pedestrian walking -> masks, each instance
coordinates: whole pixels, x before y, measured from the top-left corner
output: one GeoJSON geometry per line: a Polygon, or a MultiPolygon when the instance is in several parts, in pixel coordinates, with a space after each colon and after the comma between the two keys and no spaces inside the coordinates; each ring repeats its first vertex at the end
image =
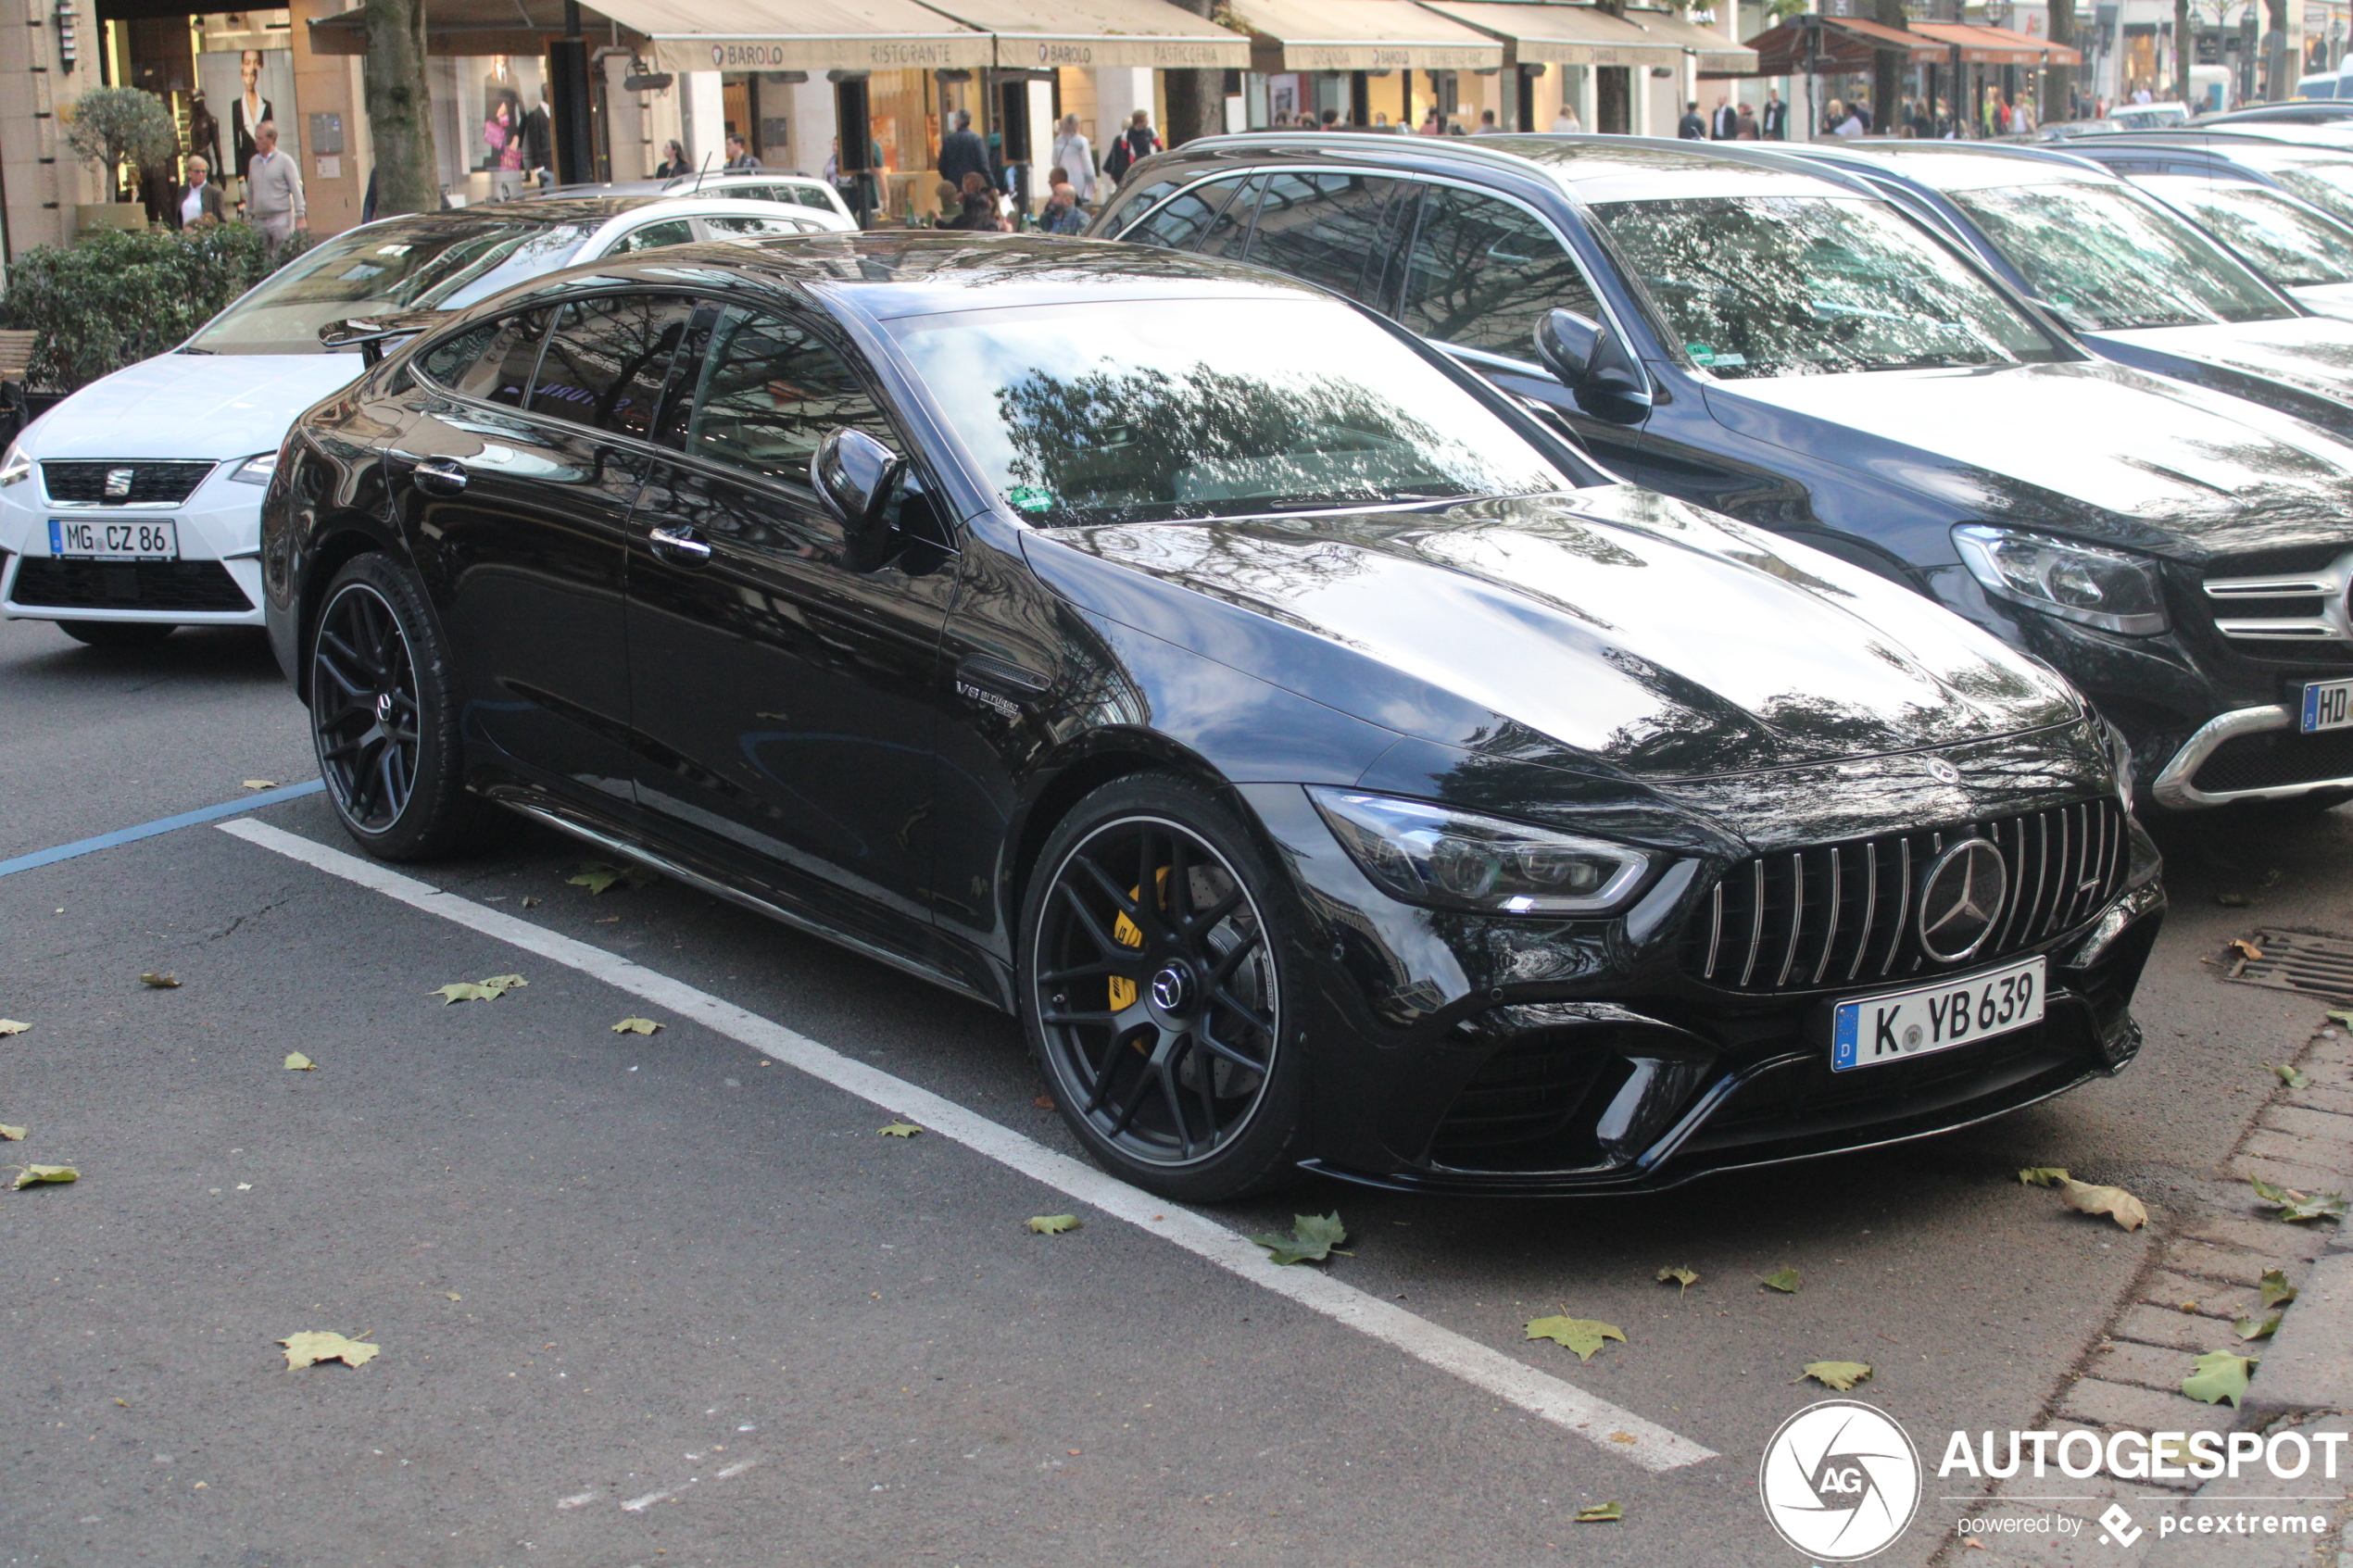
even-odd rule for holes
{"type": "Polygon", "coordinates": [[[543,82],[539,89],[539,102],[526,114],[522,130],[524,169],[543,191],[552,188],[555,179],[551,122],[547,86],[543,82]]]}
{"type": "Polygon", "coordinates": [[[1731,107],[1728,95],[1719,93],[1718,103],[1713,112],[1710,132],[1710,140],[1731,140],[1736,138],[1738,127],[1738,113],[1731,107]]]}
{"type": "Polygon", "coordinates": [[[1115,141],[1106,157],[1104,170],[1115,182],[1124,179],[1128,169],[1136,162],[1161,149],[1161,143],[1150,123],[1149,111],[1139,108],[1133,112],[1128,126],[1115,141]]]}
{"type": "Polygon", "coordinates": [[[981,137],[971,130],[970,110],[957,110],[954,116],[953,129],[942,137],[937,161],[939,178],[962,190],[966,174],[978,174],[986,182],[988,169],[988,149],[981,137]]]}
{"type": "Polygon", "coordinates": [[[1780,99],[1778,89],[1769,90],[1767,102],[1759,115],[1761,140],[1785,140],[1787,135],[1787,106],[1780,99]]]}
{"type": "Polygon", "coordinates": [[[166,211],[170,228],[181,230],[213,227],[223,221],[225,217],[220,188],[209,181],[209,163],[203,157],[191,157],[187,161],[187,181],[177,188],[173,201],[166,211]]]}
{"type": "Polygon", "coordinates": [[[1687,101],[1686,111],[1679,122],[1678,133],[1679,139],[1696,140],[1707,140],[1707,125],[1699,113],[1699,106],[1696,100],[1687,101]]]}
{"type": "Polygon", "coordinates": [[[262,120],[255,129],[254,137],[257,150],[247,172],[246,210],[249,220],[262,231],[270,249],[274,252],[295,231],[307,225],[307,201],[296,161],[278,149],[278,132],[274,120],[262,120]]]}
{"type": "Polygon", "coordinates": [[[691,171],[683,144],[674,138],[665,143],[663,158],[654,171],[654,178],[666,180],[684,176],[691,171]]]}
{"type": "Polygon", "coordinates": [[[1495,111],[1490,109],[1482,110],[1478,126],[1472,133],[1476,135],[1494,135],[1502,133],[1497,122],[1495,111]]]}
{"type": "Polygon", "coordinates": [[[1052,147],[1052,162],[1065,173],[1078,201],[1090,203],[1096,198],[1097,182],[1093,151],[1088,139],[1081,132],[1079,118],[1075,113],[1064,115],[1052,147]]]}
{"type": "Polygon", "coordinates": [[[1761,141],[1760,128],[1754,107],[1744,101],[1737,107],[1733,140],[1749,141],[1761,141]]]}
{"type": "Polygon", "coordinates": [[[1573,108],[1565,102],[1551,122],[1550,131],[1555,134],[1581,134],[1581,125],[1573,108]]]}
{"type": "Polygon", "coordinates": [[[751,154],[744,138],[737,134],[730,134],[725,141],[727,158],[724,166],[724,172],[749,172],[761,170],[762,166],[759,158],[751,154]]]}

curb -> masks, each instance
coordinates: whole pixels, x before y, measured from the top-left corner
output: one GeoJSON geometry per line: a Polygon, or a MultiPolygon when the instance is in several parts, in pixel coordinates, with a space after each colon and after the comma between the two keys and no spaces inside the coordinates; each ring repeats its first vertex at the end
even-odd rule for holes
{"type": "Polygon", "coordinates": [[[2353,1411],[2353,1259],[2352,1237],[2341,1235],[2333,1241],[2330,1251],[2316,1261],[2260,1359],[2241,1408],[2238,1424],[2244,1429],[2259,1428],[2280,1419],[2314,1413],[2353,1411]]]}

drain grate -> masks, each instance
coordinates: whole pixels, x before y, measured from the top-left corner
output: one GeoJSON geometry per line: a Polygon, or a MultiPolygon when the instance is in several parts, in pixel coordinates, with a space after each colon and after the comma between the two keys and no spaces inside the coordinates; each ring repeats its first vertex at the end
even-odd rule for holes
{"type": "Polygon", "coordinates": [[[2353,999],[2353,940],[2310,934],[2265,930],[2254,933],[2250,940],[2262,958],[2233,958],[2226,977],[2242,983],[2340,999],[2353,999]]]}

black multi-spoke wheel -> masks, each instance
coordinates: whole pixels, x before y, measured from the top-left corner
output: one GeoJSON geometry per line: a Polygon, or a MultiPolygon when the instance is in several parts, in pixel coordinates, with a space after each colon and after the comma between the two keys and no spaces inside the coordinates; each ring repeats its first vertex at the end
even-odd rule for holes
{"type": "Polygon", "coordinates": [[[1035,1045],[1067,1120],[1098,1158],[1126,1176],[1170,1196],[1211,1200],[1258,1188],[1281,1173],[1298,1119],[1300,1071],[1284,1047],[1284,1000],[1275,913],[1256,855],[1224,809],[1176,781],[1149,778],[1118,782],[1088,797],[1054,834],[1038,863],[1025,923],[1025,1005],[1035,1045]]]}
{"type": "Polygon", "coordinates": [[[478,825],[481,802],[462,791],[450,673],[435,629],[411,580],[385,557],[366,554],[346,564],[329,585],[311,634],[308,688],[315,751],[330,799],[347,831],[372,853],[390,859],[427,859],[462,847],[478,825]]]}

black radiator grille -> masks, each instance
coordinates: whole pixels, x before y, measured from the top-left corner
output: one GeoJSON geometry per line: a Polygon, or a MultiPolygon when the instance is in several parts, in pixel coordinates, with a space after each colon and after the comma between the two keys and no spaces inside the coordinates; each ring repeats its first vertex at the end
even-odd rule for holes
{"type": "Polygon", "coordinates": [[[1698,979],[1732,989],[1769,992],[1867,984],[1950,967],[1926,956],[1918,939],[1914,907],[1922,875],[1939,855],[1967,837],[1985,838],[2000,852],[2008,876],[2004,901],[1991,934],[1967,962],[1982,963],[2028,947],[2076,925],[2108,902],[2121,886],[2127,869],[2126,819],[2117,802],[2102,799],[1957,827],[1770,854],[1742,862],[1728,872],[1701,908],[1685,942],[1685,966],[1698,979]]]}
{"type": "Polygon", "coordinates": [[[244,612],[255,608],[226,569],[217,561],[99,561],[27,557],[20,563],[12,594],[13,603],[27,608],[151,610],[197,612],[244,612]]]}
{"type": "Polygon", "coordinates": [[[174,504],[186,500],[215,465],[206,462],[171,462],[44,461],[41,465],[44,490],[52,502],[88,505],[174,504]],[[127,492],[108,495],[110,473],[130,475],[127,492]]]}

